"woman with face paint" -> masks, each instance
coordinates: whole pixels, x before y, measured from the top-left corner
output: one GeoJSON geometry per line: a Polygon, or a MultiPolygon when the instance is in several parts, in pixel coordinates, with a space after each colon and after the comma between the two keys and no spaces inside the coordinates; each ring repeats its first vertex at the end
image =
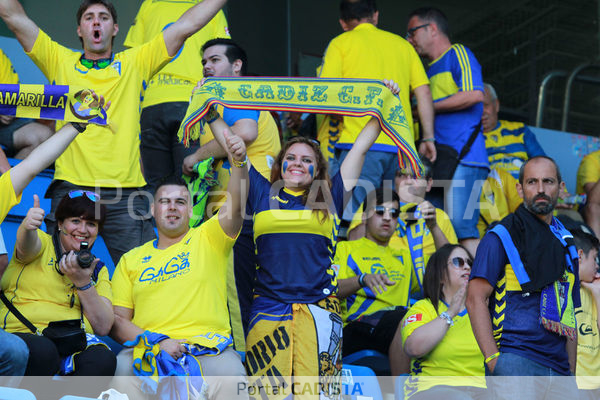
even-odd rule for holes
{"type": "MultiPolygon", "coordinates": [[[[380,133],[379,122],[373,117],[361,132],[337,174],[329,179],[327,164],[316,141],[296,136],[284,144],[272,167],[270,183],[251,167],[248,206],[248,213],[254,216],[254,235],[257,252],[258,265],[254,287],[254,296],[246,344],[246,361],[249,374],[257,377],[256,384],[260,383],[260,376],[288,376],[319,377],[320,382],[333,383],[332,377],[340,375],[342,322],[338,300],[335,296],[337,288],[336,275],[331,265],[343,206],[344,195],[353,190],[363,165],[365,155],[380,133]]],[[[393,93],[398,94],[398,86],[394,82],[383,81],[393,93]]],[[[323,384],[321,390],[328,392],[328,384],[323,384]]]]}

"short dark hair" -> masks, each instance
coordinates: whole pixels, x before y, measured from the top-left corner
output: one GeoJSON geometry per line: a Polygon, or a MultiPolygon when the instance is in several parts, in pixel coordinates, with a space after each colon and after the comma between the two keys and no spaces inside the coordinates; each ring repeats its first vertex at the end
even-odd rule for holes
{"type": "Polygon", "coordinates": [[[222,45],[226,47],[225,54],[230,64],[239,59],[242,63],[242,66],[240,72],[242,76],[246,76],[248,69],[248,60],[246,52],[235,42],[231,39],[221,38],[218,38],[207,41],[201,48],[202,54],[209,48],[218,45],[222,45]]]}
{"type": "Polygon", "coordinates": [[[77,25],[79,25],[81,18],[87,9],[94,4],[98,4],[102,5],[106,7],[110,13],[113,19],[114,23],[117,23],[117,14],[116,9],[112,3],[108,0],[83,0],[78,10],[76,15],[77,21],[77,25]]]}
{"type": "Polygon", "coordinates": [[[547,156],[536,156],[529,159],[522,164],[520,168],[519,173],[518,181],[522,186],[524,177],[524,172],[526,165],[530,162],[534,160],[541,159],[545,159],[551,162],[555,166],[557,177],[559,183],[562,182],[562,178],[559,167],[555,161],[551,158],[547,156]]]}
{"type": "Polygon", "coordinates": [[[573,236],[574,241],[577,248],[582,250],[586,257],[593,248],[599,249],[600,245],[600,241],[593,234],[585,232],[581,229],[574,229],[570,231],[573,236]]]}
{"type": "Polygon", "coordinates": [[[75,217],[97,222],[100,229],[102,229],[106,216],[106,206],[100,202],[95,202],[90,199],[85,194],[77,197],[71,198],[68,192],[60,201],[55,211],[55,218],[57,222],[63,222],[65,219],[75,217]]]}
{"type": "Polygon", "coordinates": [[[377,8],[375,0],[342,0],[340,4],[340,17],[343,21],[358,20],[371,17],[376,11],[377,13],[377,8]]]}
{"type": "Polygon", "coordinates": [[[366,212],[368,208],[369,204],[381,205],[382,204],[389,201],[395,201],[400,203],[400,198],[394,189],[390,187],[380,187],[370,192],[366,197],[363,203],[363,211],[366,212]]]}
{"type": "Polygon", "coordinates": [[[168,176],[164,176],[158,180],[158,185],[157,183],[156,188],[154,191],[154,195],[156,198],[156,193],[162,188],[160,187],[173,185],[174,186],[182,186],[186,188],[189,192],[188,186],[186,181],[184,181],[182,177],[177,175],[166,175],[168,176]]]}
{"type": "Polygon", "coordinates": [[[438,28],[438,30],[448,37],[450,37],[449,27],[448,20],[446,16],[440,9],[433,7],[422,7],[412,11],[409,15],[409,19],[415,16],[422,20],[426,22],[432,22],[436,24],[438,28]]]}
{"type": "MultiPolygon", "coordinates": [[[[428,158],[421,154],[419,154],[419,158],[421,162],[423,165],[424,169],[422,177],[427,180],[432,179],[433,179],[433,164],[428,158]]],[[[413,170],[404,169],[400,169],[396,171],[396,176],[400,176],[402,175],[409,174],[412,176],[416,175],[411,171],[413,170]]]]}
{"type": "Polygon", "coordinates": [[[430,300],[437,313],[439,314],[438,307],[439,301],[442,300],[449,304],[450,299],[444,299],[442,284],[443,280],[448,278],[448,264],[449,258],[453,250],[460,247],[464,250],[471,259],[473,257],[468,250],[463,246],[459,244],[453,244],[447,243],[433,253],[426,266],[423,281],[423,291],[424,297],[430,300]]]}

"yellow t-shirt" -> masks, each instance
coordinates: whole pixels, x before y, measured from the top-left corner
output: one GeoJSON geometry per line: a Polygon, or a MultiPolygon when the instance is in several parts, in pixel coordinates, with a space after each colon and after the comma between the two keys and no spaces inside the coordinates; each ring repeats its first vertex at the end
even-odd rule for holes
{"type": "MultiPolygon", "coordinates": [[[[281,145],[278,128],[274,119],[268,111],[261,111],[259,115],[258,124],[258,134],[256,140],[247,147],[247,155],[251,163],[258,172],[269,181],[270,179],[271,168],[275,158],[281,149],[281,145]]],[[[207,210],[210,210],[210,215],[214,214],[225,201],[227,188],[231,173],[229,160],[216,160],[214,165],[218,175],[218,185],[212,188],[207,203],[207,210]]],[[[200,146],[202,146],[215,138],[207,123],[200,138],[200,146]]],[[[223,115],[223,107],[218,104],[217,109],[220,114],[223,115]]],[[[237,110],[229,110],[234,112],[237,110]]]]}
{"type": "Polygon", "coordinates": [[[480,199],[480,215],[477,226],[481,239],[485,233],[488,226],[495,221],[499,221],[509,214],[514,212],[523,201],[517,191],[516,186],[517,180],[510,173],[503,169],[493,167],[482,187],[482,191],[480,199]]]}
{"type": "MultiPolygon", "coordinates": [[[[413,47],[406,40],[395,34],[381,30],[369,23],[364,23],[357,26],[352,30],[345,32],[333,39],[329,44],[324,55],[322,67],[319,76],[331,78],[356,78],[381,80],[386,79],[394,80],[400,87],[399,95],[407,124],[412,128],[413,122],[410,99],[410,91],[429,82],[422,63],[413,47]]],[[[336,147],[347,148],[354,143],[359,133],[371,117],[356,118],[344,117],[343,129],[336,147]]],[[[387,135],[380,135],[372,148],[374,150],[396,152],[396,147],[387,135]]]]}
{"type": "Polygon", "coordinates": [[[581,308],[576,309],[575,315],[577,320],[578,332],[577,362],[576,373],[577,384],[580,389],[596,389],[600,388],[600,333],[598,327],[598,314],[596,304],[590,291],[582,287],[580,288],[581,304],[581,308]]]}
{"type": "MultiPolygon", "coordinates": [[[[199,31],[187,39],[178,54],[155,75],[149,80],[144,96],[142,108],[166,102],[189,102],[193,87],[203,78],[202,57],[201,47],[204,43],[214,38],[230,38],[229,31],[224,13],[221,9],[212,20],[199,31]]],[[[133,47],[141,45],[149,41],[175,21],[190,8],[203,0],[145,0],[142,4],[134,22],[129,30],[124,43],[125,47],[133,47]]]]}
{"type": "Polygon", "coordinates": [[[15,84],[19,82],[18,74],[16,72],[10,60],[0,48],[0,83],[5,84],[15,84]]]}
{"type": "MultiPolygon", "coordinates": [[[[1,281],[1,286],[7,297],[18,310],[39,330],[46,328],[49,322],[54,321],[73,319],[79,319],[81,315],[80,303],[75,287],[67,277],[58,273],[55,268],[55,251],[51,236],[38,229],[37,234],[41,242],[41,249],[35,259],[27,264],[20,262],[14,253],[1,281]],[[74,301],[72,308],[70,304],[73,297],[74,301]]],[[[29,329],[12,314],[2,303],[0,309],[3,323],[2,328],[9,332],[15,332],[32,333],[29,329]]],[[[99,295],[112,301],[112,291],[107,268],[103,266],[98,275],[98,279],[95,286],[99,295]]],[[[84,317],[86,332],[93,333],[92,327],[88,320],[84,317]]]]}
{"type": "Polygon", "coordinates": [[[577,172],[577,176],[576,193],[581,194],[585,193],[584,188],[585,184],[589,183],[593,183],[597,182],[600,178],[600,150],[598,150],[586,155],[582,160],[580,164],[577,172]]]}
{"type": "Polygon", "coordinates": [[[345,325],[357,319],[362,315],[371,314],[382,309],[400,306],[408,307],[409,303],[409,297],[411,290],[418,290],[419,286],[412,276],[413,272],[412,262],[408,250],[404,249],[394,250],[388,246],[383,247],[366,238],[356,240],[339,242],[336,248],[333,268],[338,270],[338,279],[354,278],[362,273],[377,273],[386,274],[390,280],[396,283],[392,286],[388,286],[386,291],[381,294],[372,291],[366,287],[359,290],[354,294],[341,301],[342,317],[345,325]]]}
{"type": "Polygon", "coordinates": [[[17,197],[13,186],[12,181],[10,176],[11,170],[10,170],[0,176],[0,223],[2,222],[12,207],[21,202],[21,194],[17,197]]]}
{"type": "MultiPolygon", "coordinates": [[[[413,394],[430,388],[437,385],[486,387],[484,365],[484,359],[473,333],[469,317],[466,310],[453,318],[454,325],[449,328],[446,334],[438,344],[427,354],[421,358],[411,359],[411,378],[405,382],[405,398],[409,398],[413,394]]],[[[416,329],[435,319],[438,315],[429,299],[423,299],[414,304],[403,318],[401,331],[403,343],[411,336],[416,329]]],[[[449,308],[440,300],[437,312],[442,313],[449,308]]]]}
{"type": "Polygon", "coordinates": [[[231,331],[227,306],[227,265],[235,240],[225,235],[216,215],[197,228],[191,228],[182,240],[166,249],[157,249],[155,245],[156,241],[151,241],[130,251],[123,256],[117,265],[113,279],[114,305],[135,310],[132,323],[145,330],[165,334],[175,339],[186,339],[204,346],[213,347],[222,340],[231,336],[231,331]]]}
{"type": "MultiPolygon", "coordinates": [[[[107,113],[114,133],[110,128],[91,124],[83,134],[78,136],[57,160],[55,178],[83,186],[118,187],[143,187],[145,183],[140,167],[139,139],[140,131],[140,100],[147,81],[170,59],[166,47],[162,34],[158,34],[153,40],[141,46],[115,54],[111,65],[103,69],[88,69],[79,62],[81,54],[60,45],[49,38],[47,34],[40,30],[32,51],[28,54],[52,84],[77,86],[91,88],[113,103],[107,113]]],[[[60,129],[65,123],[58,120],[56,128],[60,129]]]]}

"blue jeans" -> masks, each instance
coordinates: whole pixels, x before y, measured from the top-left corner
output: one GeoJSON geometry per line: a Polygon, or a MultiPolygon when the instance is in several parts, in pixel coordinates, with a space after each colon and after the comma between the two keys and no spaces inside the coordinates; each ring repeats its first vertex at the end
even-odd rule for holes
{"type": "Polygon", "coordinates": [[[486,368],[487,386],[492,391],[494,399],[516,400],[521,399],[565,399],[577,397],[577,386],[574,377],[563,375],[551,368],[516,354],[503,352],[498,358],[493,373],[486,368]]]}
{"type": "Polygon", "coordinates": [[[10,376],[12,378],[4,378],[0,379],[0,385],[16,387],[19,383],[26,370],[29,353],[28,348],[24,341],[17,336],[0,329],[0,376],[6,377],[10,376]]]}
{"type": "MultiPolygon", "coordinates": [[[[359,179],[353,192],[351,203],[345,207],[342,219],[349,221],[351,220],[355,212],[360,208],[368,193],[382,186],[393,187],[396,172],[399,167],[397,153],[393,153],[378,151],[368,151],[366,155],[359,179]]],[[[349,151],[345,150],[336,149],[334,157],[329,166],[330,172],[330,176],[334,176],[339,170],[349,151]]]]}
{"type": "Polygon", "coordinates": [[[445,192],[444,196],[445,204],[444,210],[448,213],[457,236],[459,240],[479,237],[479,232],[477,228],[478,219],[479,221],[481,188],[488,175],[488,168],[468,166],[459,164],[454,174],[449,190],[445,192]]]}

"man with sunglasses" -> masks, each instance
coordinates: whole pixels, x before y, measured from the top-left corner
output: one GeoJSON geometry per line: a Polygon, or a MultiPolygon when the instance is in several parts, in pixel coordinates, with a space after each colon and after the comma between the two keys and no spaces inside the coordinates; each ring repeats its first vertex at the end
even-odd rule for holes
{"type": "MultiPolygon", "coordinates": [[[[176,21],[150,41],[138,47],[113,54],[113,41],[119,30],[115,6],[108,0],[83,0],[77,12],[77,33],[83,46],[83,54],[69,49],[55,42],[28,17],[18,0],[0,0],[0,15],[31,58],[53,84],[78,86],[92,88],[113,102],[108,116],[111,123],[107,126],[92,126],[74,142],[56,162],[54,181],[50,187],[47,196],[52,198],[51,209],[53,213],[64,194],[74,189],[81,188],[97,191],[102,197],[107,209],[107,219],[102,235],[115,264],[124,252],[153,238],[154,233],[148,216],[148,203],[146,198],[135,194],[146,185],[140,166],[139,140],[140,132],[140,104],[143,94],[144,87],[151,77],[176,55],[187,38],[199,30],[222,8],[227,0],[204,0],[191,8],[176,21]]],[[[64,122],[57,122],[57,129],[63,126],[64,122]]]]}
{"type": "Polygon", "coordinates": [[[400,201],[397,194],[390,189],[381,188],[369,193],[364,203],[363,218],[366,229],[365,237],[354,241],[346,241],[338,243],[333,266],[338,272],[338,297],[342,300],[341,305],[344,324],[342,353],[346,355],[365,349],[373,349],[389,356],[391,372],[394,376],[408,372],[409,360],[403,351],[399,327],[408,306],[410,292],[418,290],[419,286],[413,276],[413,269],[409,252],[404,249],[394,249],[389,246],[390,240],[395,234],[400,208],[400,201]]]}
{"type": "MultiPolygon", "coordinates": [[[[435,139],[438,149],[445,149],[438,152],[438,167],[443,160],[447,162],[456,158],[464,148],[466,153],[457,166],[449,182],[436,182],[436,185],[450,184],[449,190],[442,191],[443,187],[437,187],[430,196],[430,200],[438,207],[447,209],[461,244],[467,248],[471,254],[475,254],[479,238],[477,227],[480,209],[469,204],[472,190],[480,191],[480,185],[486,178],[489,170],[484,138],[481,131],[481,119],[483,107],[484,89],[480,65],[471,51],[462,44],[451,44],[447,18],[438,8],[424,7],[413,11],[409,16],[407,38],[418,54],[429,61],[427,75],[432,83],[433,105],[435,112],[435,139]],[[469,149],[469,141],[472,137],[472,141],[469,149]]],[[[443,172],[448,168],[442,168],[436,171],[435,178],[439,179],[438,172],[443,172]]]]}
{"type": "MultiPolygon", "coordinates": [[[[405,115],[407,125],[413,130],[413,120],[411,102],[411,94],[415,96],[421,129],[421,143],[418,151],[433,160],[437,156],[433,142],[433,106],[429,83],[422,64],[417,54],[407,41],[399,36],[377,28],[379,13],[375,0],[341,0],[340,5],[340,24],[344,32],[330,42],[325,52],[319,76],[329,78],[391,79],[398,83],[400,90],[399,95],[405,115]]],[[[392,181],[398,166],[396,145],[385,135],[380,136],[367,154],[359,179],[367,182],[362,188],[360,184],[354,190],[351,203],[344,212],[343,219],[349,221],[365,199],[366,193],[371,190],[367,185],[374,189],[392,181]]],[[[334,176],[362,129],[370,118],[344,117],[342,131],[335,146],[334,158],[330,166],[330,176],[334,176]]]]}
{"type": "MultiPolygon", "coordinates": [[[[423,277],[426,264],[433,253],[447,243],[457,244],[458,240],[456,234],[448,216],[442,209],[436,207],[424,198],[431,189],[433,184],[433,165],[426,157],[420,156],[421,161],[425,169],[422,177],[415,177],[414,173],[408,169],[398,170],[395,177],[395,189],[400,201],[400,212],[396,234],[390,239],[390,246],[395,249],[408,249],[414,269],[416,279],[422,292],[423,277]]],[[[351,224],[352,229],[349,234],[349,239],[354,240],[364,236],[366,224],[362,223],[354,228],[351,224]]]]}
{"type": "Polygon", "coordinates": [[[478,248],[471,273],[467,296],[467,306],[474,334],[485,360],[486,375],[494,377],[527,377],[523,378],[495,378],[487,381],[494,398],[511,400],[517,398],[570,398],[576,389],[575,382],[567,378],[559,379],[551,378],[531,379],[531,376],[550,377],[569,376],[575,372],[577,348],[577,323],[574,312],[580,305],[580,296],[578,270],[578,253],[571,234],[553,214],[560,192],[565,186],[555,161],[545,156],[536,156],[525,162],[520,169],[517,191],[524,201],[516,211],[503,219],[484,236],[478,248]]]}

